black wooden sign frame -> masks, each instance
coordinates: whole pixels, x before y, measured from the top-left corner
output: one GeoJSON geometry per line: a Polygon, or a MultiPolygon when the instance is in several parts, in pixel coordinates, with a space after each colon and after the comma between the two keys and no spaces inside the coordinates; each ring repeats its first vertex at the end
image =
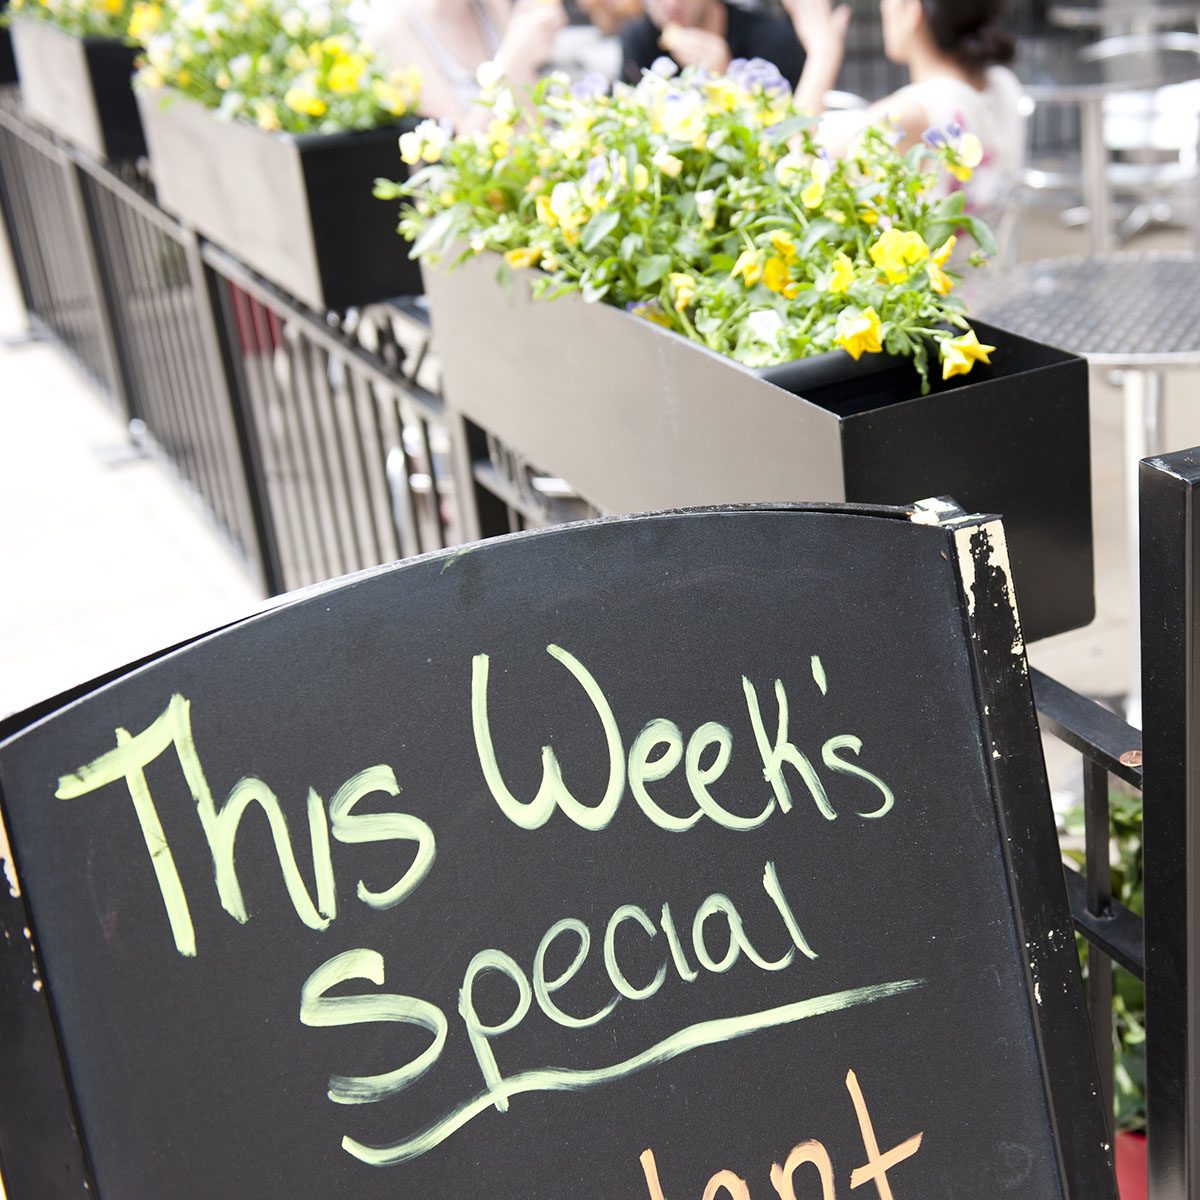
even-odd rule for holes
{"type": "MultiPolygon", "coordinates": [[[[1046,1112],[1057,1159],[1053,1173],[1062,1196],[1074,1200],[1115,1198],[1107,1120],[1101,1105],[1034,706],[999,519],[962,513],[948,504],[934,502],[915,508],[798,505],[744,506],[621,518],[511,537],[354,576],[358,582],[432,562],[451,572],[465,555],[505,555],[513,545],[533,543],[548,549],[592,536],[597,528],[633,540],[680,522],[744,522],[747,529],[768,513],[829,520],[852,543],[856,529],[888,524],[909,526],[954,572],[977,709],[978,735],[989,762],[991,795],[1015,927],[1046,1112]]],[[[64,1055],[55,1004],[39,954],[40,939],[21,888],[23,846],[14,833],[11,846],[0,845],[7,876],[0,876],[0,1099],[0,1161],[10,1200],[110,1200],[93,1179],[86,1146],[94,1131],[79,1128],[70,1064],[64,1055]]],[[[129,667],[0,723],[0,760],[26,730],[133,670],[129,667]]],[[[351,582],[312,588],[253,620],[285,619],[294,605],[338,602],[339,591],[351,582]]],[[[2,794],[6,779],[0,773],[0,815],[7,820],[12,797],[2,794]]],[[[645,1195],[627,1186],[610,1193],[598,1186],[591,1196],[645,1195]]],[[[955,848],[947,846],[941,861],[947,871],[956,870],[955,848]]],[[[507,1197],[502,1185],[492,1179],[485,1194],[507,1197]]],[[[955,1195],[992,1195],[1000,1192],[963,1190],[955,1195]]],[[[755,1181],[755,1200],[769,1191],[755,1181]]],[[[666,1185],[667,1200],[677,1200],[676,1189],[666,1185]]],[[[166,652],[136,666],[152,667],[166,652]]]]}

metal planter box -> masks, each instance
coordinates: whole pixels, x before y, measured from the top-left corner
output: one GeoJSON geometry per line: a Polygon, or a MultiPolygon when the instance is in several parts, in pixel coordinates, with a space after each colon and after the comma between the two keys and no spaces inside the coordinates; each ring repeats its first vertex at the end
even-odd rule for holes
{"type": "Polygon", "coordinates": [[[375,200],[371,190],[376,177],[395,178],[402,169],[396,140],[403,125],[343,134],[295,135],[266,132],[247,122],[222,120],[197,103],[167,92],[138,92],[159,203],[271,281],[315,310],[337,310],[420,291],[420,275],[396,229],[396,205],[375,200]]]}
{"type": "MultiPolygon", "coordinates": [[[[17,81],[16,67],[12,49],[11,35],[8,27],[0,27],[0,86],[12,84],[17,81]]],[[[0,0],[0,18],[6,13],[8,5],[6,0],[0,0]]]]}
{"type": "Polygon", "coordinates": [[[909,364],[866,358],[855,364],[842,352],[795,365],[797,394],[716,353],[614,307],[587,304],[576,294],[545,302],[532,301],[527,279],[519,275],[507,289],[496,282],[497,257],[482,257],[454,270],[427,270],[425,280],[447,401],[530,463],[562,477],[597,508],[610,514],[702,504],[766,501],[841,501],[904,504],[923,497],[950,495],[969,511],[1003,514],[1025,633],[1030,640],[1086,625],[1094,615],[1087,367],[1080,358],[976,321],[980,339],[999,347],[992,363],[920,397],[917,376],[909,364]]]}
{"type": "Polygon", "coordinates": [[[44,22],[26,19],[13,22],[11,31],[23,105],[29,114],[77,148],[98,160],[119,161],[134,159],[145,153],[145,144],[131,82],[137,50],[112,38],[76,37],[44,22]]]}

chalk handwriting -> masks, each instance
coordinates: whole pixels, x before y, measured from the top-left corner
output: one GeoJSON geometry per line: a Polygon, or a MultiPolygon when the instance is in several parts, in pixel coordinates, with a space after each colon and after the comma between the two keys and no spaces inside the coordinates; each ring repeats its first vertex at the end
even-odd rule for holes
{"type": "MultiPolygon", "coordinates": [[[[846,1075],[845,1084],[853,1104],[867,1160],[864,1164],[852,1170],[849,1182],[850,1189],[854,1190],[868,1183],[874,1183],[880,1200],[896,1200],[887,1173],[917,1153],[923,1140],[923,1132],[913,1135],[885,1153],[881,1153],[873,1122],[855,1072],[851,1069],[846,1075]]],[[[821,1187],[821,1200],[836,1200],[836,1186],[833,1162],[823,1143],[813,1139],[798,1144],[790,1151],[782,1165],[775,1163],[770,1170],[771,1183],[780,1200],[796,1200],[795,1177],[801,1167],[810,1166],[816,1171],[821,1187]]],[[[728,1168],[711,1175],[701,1200],[715,1200],[723,1190],[732,1200],[752,1200],[747,1181],[728,1168]]],[[[666,1200],[653,1149],[647,1149],[639,1157],[650,1200],[666,1200]]]]}

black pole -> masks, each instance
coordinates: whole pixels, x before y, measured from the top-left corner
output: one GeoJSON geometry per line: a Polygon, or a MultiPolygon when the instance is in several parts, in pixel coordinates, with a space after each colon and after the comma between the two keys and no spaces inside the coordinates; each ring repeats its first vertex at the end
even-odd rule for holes
{"type": "Polygon", "coordinates": [[[1200,483],[1200,447],[1140,463],[1142,685],[1144,700],[1144,810],[1147,1061],[1146,1066],[1149,1190],[1154,1200],[1195,1200],[1200,1194],[1200,1130],[1193,1107],[1200,1096],[1200,1022],[1195,1011],[1200,988],[1193,985],[1198,967],[1200,926],[1200,827],[1200,681],[1197,658],[1200,587],[1200,528],[1197,524],[1197,488],[1200,483]]]}

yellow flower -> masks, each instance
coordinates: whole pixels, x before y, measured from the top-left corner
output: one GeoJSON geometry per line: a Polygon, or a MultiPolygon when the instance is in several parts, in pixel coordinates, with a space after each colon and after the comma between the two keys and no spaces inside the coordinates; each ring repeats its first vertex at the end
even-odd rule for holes
{"type": "Polygon", "coordinates": [[[940,267],[944,267],[951,256],[956,246],[957,238],[955,235],[951,235],[936,251],[931,252],[930,256],[935,264],[940,267]]]}
{"type": "Polygon", "coordinates": [[[987,364],[991,363],[989,356],[996,348],[979,342],[974,329],[965,334],[942,342],[940,348],[943,369],[942,374],[943,380],[947,380],[957,375],[970,373],[976,360],[987,364]]]}
{"type": "Polygon", "coordinates": [[[336,94],[347,94],[356,91],[368,64],[366,57],[360,54],[348,54],[334,63],[328,74],[329,89],[336,94]]]}
{"type": "Polygon", "coordinates": [[[961,164],[950,163],[947,167],[948,171],[959,181],[965,183],[969,181],[973,176],[973,169],[961,164]]]}
{"type": "Polygon", "coordinates": [[[775,230],[769,236],[769,240],[776,253],[789,265],[795,261],[797,256],[797,246],[792,237],[782,230],[775,230]]]}
{"type": "Polygon", "coordinates": [[[940,265],[932,261],[928,264],[928,273],[931,289],[942,297],[948,295],[955,283],[942,269],[940,265]]]}
{"type": "Polygon", "coordinates": [[[983,159],[983,145],[978,136],[970,132],[964,132],[961,137],[958,146],[958,155],[964,167],[971,169],[979,166],[983,159]]]}
{"type": "Polygon", "coordinates": [[[101,7],[107,14],[114,15],[119,14],[123,6],[123,0],[101,0],[101,7]]]}
{"type": "Polygon", "coordinates": [[[629,310],[633,315],[665,328],[672,328],[672,321],[656,301],[649,301],[638,304],[632,305],[629,310]]]}
{"type": "Polygon", "coordinates": [[[836,329],[835,344],[846,350],[857,361],[863,353],[878,353],[882,351],[882,327],[880,319],[873,306],[860,311],[846,308],[839,316],[836,329]]]}
{"type": "Polygon", "coordinates": [[[650,176],[648,168],[640,162],[635,165],[633,173],[633,187],[636,192],[643,192],[650,186],[650,176]]]}
{"type": "Polygon", "coordinates": [[[535,176],[525,185],[524,190],[526,194],[535,196],[544,192],[546,188],[546,182],[541,176],[535,176]]]}
{"type": "Polygon", "coordinates": [[[694,297],[696,289],[696,281],[691,275],[680,273],[671,273],[668,277],[675,294],[674,308],[677,312],[681,312],[690,305],[694,297]]]}
{"type": "Polygon", "coordinates": [[[833,294],[845,294],[855,281],[855,275],[853,263],[844,252],[839,251],[835,257],[828,289],[833,294]]]}
{"type": "Polygon", "coordinates": [[[134,5],[130,17],[128,31],[130,38],[135,42],[144,43],[156,30],[161,22],[162,16],[162,10],[157,4],[140,2],[134,5]]]}
{"type": "Polygon", "coordinates": [[[814,209],[820,206],[824,199],[825,191],[831,172],[829,164],[824,159],[818,159],[813,162],[811,170],[811,181],[801,192],[801,201],[807,208],[814,209]]]}
{"type": "Polygon", "coordinates": [[[535,266],[541,258],[542,252],[538,247],[522,247],[508,250],[504,255],[506,263],[514,269],[525,269],[535,266]]]}
{"type": "Polygon", "coordinates": [[[747,287],[753,286],[762,278],[763,270],[762,258],[759,251],[748,249],[743,251],[736,261],[731,273],[731,279],[741,277],[747,287]]]}
{"type": "Polygon", "coordinates": [[[297,86],[288,89],[284,97],[284,103],[291,109],[299,114],[315,117],[321,116],[328,110],[325,102],[315,95],[307,90],[297,86]]]}
{"type": "Polygon", "coordinates": [[[275,131],[281,129],[281,123],[277,112],[272,102],[265,100],[257,100],[254,105],[255,119],[258,126],[267,131],[275,131]]]}
{"type": "Polygon", "coordinates": [[[783,295],[792,299],[797,293],[797,288],[792,284],[787,261],[778,255],[768,257],[763,268],[762,282],[769,290],[783,295]]]}
{"type": "Polygon", "coordinates": [[[548,196],[543,194],[538,194],[535,200],[536,212],[539,222],[547,226],[553,226],[557,225],[557,219],[550,206],[550,200],[548,196]]]}
{"type": "Polygon", "coordinates": [[[912,267],[929,258],[929,251],[922,237],[914,231],[903,231],[893,228],[885,231],[868,252],[875,265],[884,271],[890,284],[904,282],[910,277],[912,267]]]}
{"type": "Polygon", "coordinates": [[[863,223],[869,226],[873,226],[877,224],[879,219],[878,213],[872,209],[864,209],[860,214],[860,218],[863,223]]]}
{"type": "Polygon", "coordinates": [[[185,68],[181,68],[176,75],[175,83],[182,88],[186,88],[191,82],[193,77],[191,71],[185,68]]]}
{"type": "Polygon", "coordinates": [[[293,45],[288,49],[284,60],[289,69],[294,72],[301,72],[307,69],[309,62],[308,57],[304,50],[298,45],[293,45]]]}

